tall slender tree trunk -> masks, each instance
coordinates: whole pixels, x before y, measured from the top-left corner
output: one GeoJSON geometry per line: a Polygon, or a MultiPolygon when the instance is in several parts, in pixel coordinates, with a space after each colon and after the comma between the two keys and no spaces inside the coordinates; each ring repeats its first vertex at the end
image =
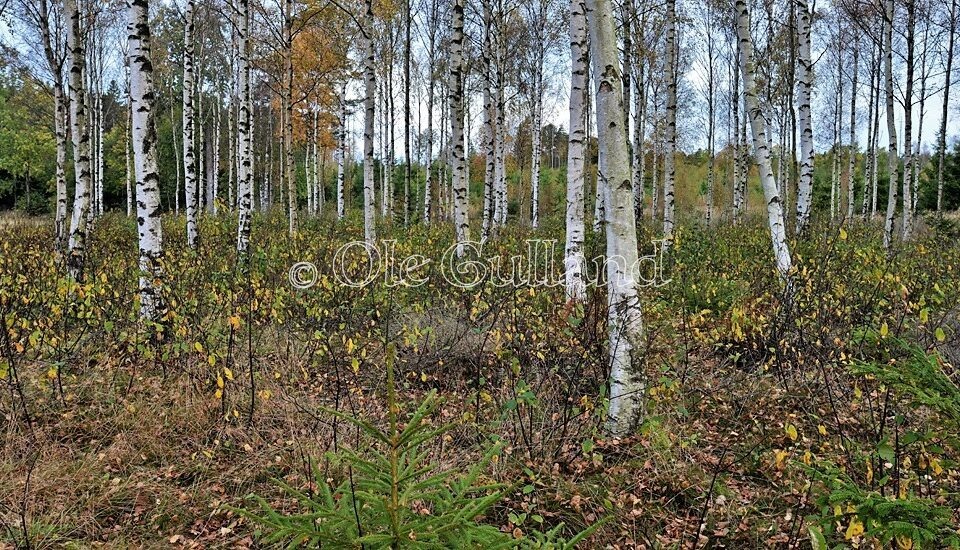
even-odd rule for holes
{"type": "Polygon", "coordinates": [[[630,433],[640,419],[645,387],[639,366],[642,334],[642,314],[635,268],[638,261],[636,226],[633,208],[633,196],[622,81],[611,0],[588,0],[589,23],[593,69],[596,81],[596,97],[599,179],[605,198],[607,253],[606,264],[608,287],[608,329],[610,364],[610,398],[607,423],[607,429],[616,436],[630,433]]]}
{"type": "Polygon", "coordinates": [[[539,226],[539,215],[540,203],[539,199],[540,189],[540,174],[542,150],[542,87],[543,73],[542,62],[538,60],[536,64],[534,78],[532,130],[531,175],[531,227],[536,230],[539,226]]]}
{"type": "MultiPolygon", "coordinates": [[[[345,166],[347,154],[347,129],[348,107],[346,95],[346,83],[343,83],[340,94],[340,111],[338,129],[337,149],[336,153],[337,167],[336,195],[337,197],[337,220],[343,220],[345,216],[345,166]]],[[[386,187],[384,187],[384,197],[386,194],[386,187]]],[[[387,204],[384,199],[383,204],[387,204]]]]}
{"type": "MultiPolygon", "coordinates": [[[[132,181],[133,177],[131,144],[132,140],[132,105],[130,87],[130,78],[129,61],[125,65],[126,80],[125,91],[126,99],[125,114],[126,126],[124,134],[125,156],[125,180],[126,202],[126,214],[128,218],[133,215],[133,194],[132,181]]],[[[179,159],[175,159],[175,164],[179,165],[179,159]]]]}
{"type": "Polygon", "coordinates": [[[55,248],[58,254],[66,253],[68,228],[66,224],[67,203],[66,164],[69,117],[67,110],[68,100],[64,87],[62,75],[63,61],[54,44],[50,29],[50,13],[48,0],[38,0],[36,24],[40,33],[45,58],[52,77],[52,84],[54,99],[54,129],[56,145],[56,169],[55,174],[56,194],[55,217],[55,248]]]}
{"type": "Polygon", "coordinates": [[[946,67],[938,145],[937,193],[937,211],[941,212],[943,208],[943,194],[944,172],[946,153],[946,136],[949,111],[949,103],[956,31],[957,11],[958,0],[952,0],[949,19],[950,26],[948,30],[947,62],[946,67]]]}
{"type": "Polygon", "coordinates": [[[283,79],[284,83],[283,90],[284,126],[283,132],[284,154],[284,171],[287,189],[289,228],[289,233],[292,237],[297,232],[298,224],[298,193],[293,145],[293,79],[294,75],[293,62],[293,0],[284,0],[283,50],[284,70],[283,79]]]}
{"type": "Polygon", "coordinates": [[[853,53],[853,60],[850,117],[849,140],[847,182],[846,188],[847,194],[847,211],[846,218],[848,222],[852,222],[854,215],[855,187],[855,173],[857,150],[857,137],[856,130],[857,108],[858,79],[859,63],[859,40],[854,42],[853,53]]]}
{"type": "Polygon", "coordinates": [[[843,63],[842,50],[838,50],[836,82],[836,91],[834,109],[833,132],[832,173],[830,203],[830,215],[831,221],[835,220],[839,211],[839,193],[841,174],[841,164],[840,160],[841,150],[841,141],[843,109],[843,63]]]}
{"type": "Polygon", "coordinates": [[[451,147],[453,170],[454,218],[456,240],[458,244],[457,253],[461,257],[466,253],[463,244],[470,240],[469,216],[469,190],[466,175],[466,162],[463,125],[464,115],[463,76],[464,8],[465,0],[454,0],[452,16],[450,52],[449,95],[451,136],[451,147]]]}
{"type": "Polygon", "coordinates": [[[874,128],[871,145],[872,153],[872,161],[873,171],[871,183],[871,203],[870,216],[876,216],[878,209],[878,188],[880,167],[879,166],[879,152],[880,114],[880,108],[881,80],[883,73],[883,40],[879,43],[875,54],[876,68],[876,72],[874,82],[875,95],[872,115],[874,128]]]}
{"type": "Polygon", "coordinates": [[[186,229],[188,245],[195,250],[198,246],[199,241],[198,224],[198,184],[196,170],[196,161],[194,148],[195,138],[194,99],[196,92],[194,69],[194,44],[195,0],[187,0],[185,16],[183,64],[183,88],[182,115],[184,184],[186,200],[186,229]]]}
{"type": "Polygon", "coordinates": [[[363,178],[364,206],[364,236],[367,243],[374,244],[376,240],[375,223],[374,140],[376,80],[375,71],[374,46],[374,17],[372,0],[366,0],[366,7],[364,37],[365,58],[364,71],[365,83],[364,114],[364,173],[363,178]]]}
{"type": "Polygon", "coordinates": [[[811,16],[807,0],[794,0],[798,17],[798,68],[799,72],[797,97],[799,106],[798,111],[799,118],[801,154],[797,196],[797,218],[796,227],[797,233],[803,233],[809,221],[812,197],[814,162],[814,150],[811,105],[811,95],[813,78],[810,31],[811,25],[811,16]]]}
{"type": "Polygon", "coordinates": [[[502,39],[498,34],[497,39],[497,53],[496,73],[495,77],[497,81],[496,94],[496,119],[495,132],[496,138],[494,204],[494,226],[499,228],[505,226],[508,216],[507,207],[508,201],[507,197],[506,166],[506,109],[505,86],[503,71],[502,39]]]}
{"type": "Polygon", "coordinates": [[[74,161],[75,185],[74,202],[69,236],[67,264],[70,275],[73,279],[79,281],[83,280],[86,251],[87,223],[91,189],[90,148],[86,103],[85,82],[86,60],[80,23],[81,19],[76,0],[64,0],[64,12],[67,23],[67,45],[69,68],[70,120],[74,161]]]}
{"type": "Polygon", "coordinates": [[[566,218],[565,272],[566,295],[568,300],[583,301],[586,297],[585,263],[584,252],[585,228],[584,215],[585,193],[585,176],[584,172],[585,156],[585,107],[587,92],[587,66],[589,59],[589,53],[587,47],[587,25],[584,0],[570,0],[570,53],[572,62],[571,75],[571,91],[569,109],[569,125],[567,159],[566,218]]]}
{"type": "Polygon", "coordinates": [[[716,77],[714,50],[715,46],[712,28],[707,30],[706,47],[708,62],[707,97],[707,126],[708,150],[709,158],[706,197],[706,223],[709,227],[713,222],[714,205],[714,194],[716,163],[715,153],[716,117],[715,77],[716,77]]]}
{"type": "MultiPolygon", "coordinates": [[[[435,63],[432,58],[432,53],[429,68],[430,74],[428,78],[427,109],[427,138],[425,166],[424,193],[423,218],[425,224],[429,225],[431,221],[432,207],[432,195],[433,162],[434,130],[433,119],[435,95],[435,85],[433,76],[435,68],[435,63]]],[[[434,47],[431,36],[430,52],[432,52],[434,47]]]]}
{"type": "Polygon", "coordinates": [[[744,168],[741,164],[741,147],[740,134],[741,122],[740,107],[742,99],[740,93],[740,83],[739,68],[741,56],[739,49],[735,43],[730,45],[733,50],[733,67],[731,67],[730,78],[732,85],[731,97],[732,123],[731,131],[733,176],[732,189],[732,216],[734,223],[739,223],[742,215],[743,199],[741,184],[741,172],[744,168]]]}
{"type": "Polygon", "coordinates": [[[905,0],[907,11],[906,40],[907,49],[906,66],[906,79],[904,97],[904,161],[903,184],[903,205],[902,236],[903,240],[907,240],[911,237],[913,221],[913,197],[912,178],[914,161],[912,147],[912,121],[914,66],[916,9],[915,0],[905,0]]]}
{"type": "MultiPolygon", "coordinates": [[[[636,65],[634,72],[634,77],[636,81],[636,89],[633,95],[634,103],[633,172],[633,182],[635,206],[635,217],[639,222],[643,217],[645,198],[645,146],[644,142],[646,127],[646,82],[644,77],[645,65],[645,55],[638,54],[634,56],[636,65]]],[[[640,23],[637,27],[640,33],[639,40],[642,44],[643,37],[642,33],[644,25],[640,23]]],[[[632,16],[636,17],[634,7],[632,16]]]]}
{"type": "Polygon", "coordinates": [[[885,0],[885,11],[883,32],[885,77],[886,113],[888,140],[888,198],[884,229],[884,249],[891,250],[897,202],[897,188],[899,159],[897,148],[897,137],[894,107],[894,80],[892,58],[892,48],[894,5],[894,0],[885,0]]]}
{"type": "Polygon", "coordinates": [[[758,101],[754,76],[755,67],[753,47],[750,31],[750,16],[747,0],[736,0],[737,24],[746,113],[750,120],[755,154],[759,165],[760,177],[767,206],[768,224],[770,230],[776,266],[781,278],[789,285],[789,281],[792,261],[786,235],[783,209],[778,191],[778,187],[773,174],[768,145],[766,123],[758,101]]]}
{"type": "Polygon", "coordinates": [[[139,239],[139,290],[142,319],[157,322],[166,308],[161,293],[163,276],[162,267],[162,232],[160,216],[160,192],[156,153],[156,136],[154,104],[155,100],[151,51],[151,37],[149,23],[149,9],[147,0],[127,0],[128,22],[128,52],[131,70],[131,94],[133,105],[133,148],[137,195],[137,216],[139,239]]]}
{"type": "Polygon", "coordinates": [[[667,0],[666,5],[667,12],[666,33],[666,62],[665,73],[667,81],[665,143],[666,148],[664,157],[664,238],[666,247],[672,245],[675,221],[675,196],[674,192],[675,178],[676,132],[677,88],[677,59],[676,14],[676,0],[667,0]]]}
{"type": "Polygon", "coordinates": [[[412,176],[411,133],[411,89],[412,85],[411,78],[411,34],[412,20],[410,0],[405,1],[405,17],[404,28],[405,34],[404,57],[404,151],[405,155],[404,178],[404,225],[408,226],[410,222],[411,201],[410,192],[412,176]]]}
{"type": "Polygon", "coordinates": [[[873,122],[874,102],[876,95],[876,89],[874,85],[877,68],[876,56],[873,54],[874,50],[871,45],[870,81],[869,85],[867,119],[867,126],[866,149],[864,157],[864,181],[862,199],[862,206],[861,215],[863,219],[867,219],[870,214],[869,208],[871,191],[870,186],[876,166],[875,166],[873,145],[874,141],[874,126],[873,122]]]}
{"type": "Polygon", "coordinates": [[[484,37],[481,51],[483,72],[483,114],[482,131],[484,143],[485,170],[484,175],[483,209],[481,239],[485,241],[489,238],[494,220],[494,202],[496,170],[496,137],[495,128],[496,114],[494,101],[496,93],[496,88],[492,56],[493,48],[493,20],[491,0],[482,0],[483,7],[484,37]]]}
{"type": "Polygon", "coordinates": [[[237,182],[238,214],[238,233],[237,248],[241,264],[245,267],[248,258],[252,211],[253,191],[253,182],[252,115],[250,45],[250,19],[249,0],[235,0],[238,10],[238,32],[239,50],[238,54],[240,107],[237,126],[239,141],[237,182]]]}

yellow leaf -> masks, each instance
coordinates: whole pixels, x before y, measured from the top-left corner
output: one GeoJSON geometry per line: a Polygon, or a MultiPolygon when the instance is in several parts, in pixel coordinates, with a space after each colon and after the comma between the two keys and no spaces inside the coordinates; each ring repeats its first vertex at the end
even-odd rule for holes
{"type": "Polygon", "coordinates": [[[927,323],[929,319],[929,309],[925,308],[921,310],[919,318],[920,318],[921,323],[927,323]]]}
{"type": "Polygon", "coordinates": [[[775,450],[775,468],[779,470],[783,469],[785,460],[788,456],[788,452],[783,450],[775,450]]]}
{"type": "Polygon", "coordinates": [[[902,550],[911,550],[913,547],[913,539],[905,535],[897,535],[896,538],[897,547],[902,550]]]}
{"type": "Polygon", "coordinates": [[[944,342],[946,338],[946,336],[944,331],[942,327],[938,327],[935,332],[935,336],[938,342],[944,342]]]}
{"type": "Polygon", "coordinates": [[[225,383],[223,377],[219,376],[217,378],[217,387],[221,389],[224,388],[225,383]]]}
{"type": "Polygon", "coordinates": [[[351,337],[350,339],[348,339],[346,344],[347,354],[352,354],[356,348],[356,347],[351,337]]]}
{"type": "Polygon", "coordinates": [[[231,369],[227,368],[224,368],[223,371],[228,380],[233,381],[234,379],[234,375],[231,369]]]}
{"type": "Polygon", "coordinates": [[[845,535],[846,540],[850,540],[856,537],[861,536],[864,532],[864,526],[862,522],[861,523],[855,515],[851,520],[847,529],[845,535]]]}
{"type": "Polygon", "coordinates": [[[799,435],[796,427],[792,424],[787,424],[785,428],[785,432],[792,441],[796,441],[799,435]]]}
{"type": "Polygon", "coordinates": [[[222,399],[223,393],[224,392],[220,389],[218,389],[215,393],[215,398],[218,399],[222,399]]]}
{"type": "Polygon", "coordinates": [[[841,228],[839,232],[839,236],[841,240],[846,240],[848,235],[845,229],[841,228]]]}
{"type": "Polygon", "coordinates": [[[47,377],[52,380],[56,379],[58,373],[56,368],[55,367],[51,367],[48,371],[47,373],[47,377]]]}
{"type": "Polygon", "coordinates": [[[194,348],[198,353],[202,353],[204,349],[202,344],[199,342],[195,342],[194,347],[194,348]]]}
{"type": "Polygon", "coordinates": [[[884,322],[881,327],[880,329],[880,333],[881,337],[886,338],[889,333],[889,328],[886,322],[884,322]]]}
{"type": "Polygon", "coordinates": [[[354,373],[358,373],[359,372],[360,364],[359,360],[357,358],[353,358],[351,361],[351,365],[354,372],[354,373]]]}
{"type": "Polygon", "coordinates": [[[869,461],[868,460],[866,464],[867,468],[867,473],[866,475],[867,479],[867,483],[872,483],[873,477],[874,477],[874,473],[871,462],[869,461]]]}
{"type": "Polygon", "coordinates": [[[211,354],[208,357],[207,361],[209,365],[209,366],[213,367],[216,363],[216,359],[215,355],[211,354]]]}
{"type": "Polygon", "coordinates": [[[231,327],[235,329],[239,329],[241,325],[241,318],[238,316],[231,316],[228,320],[231,327]]]}
{"type": "Polygon", "coordinates": [[[818,427],[818,431],[821,436],[827,436],[827,431],[826,427],[822,424],[821,423],[818,427]]]}

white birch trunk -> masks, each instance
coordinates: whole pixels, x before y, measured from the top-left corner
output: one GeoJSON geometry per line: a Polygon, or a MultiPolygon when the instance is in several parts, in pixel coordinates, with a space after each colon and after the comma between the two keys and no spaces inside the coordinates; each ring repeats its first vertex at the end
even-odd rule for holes
{"type": "Polygon", "coordinates": [[[466,163],[463,126],[464,122],[463,74],[464,10],[465,0],[454,0],[452,15],[450,54],[449,95],[453,174],[454,218],[456,240],[458,244],[457,253],[461,257],[466,253],[462,244],[470,239],[469,216],[469,186],[466,177],[466,163]]]}
{"type": "MultiPolygon", "coordinates": [[[[62,74],[63,58],[55,47],[50,30],[50,12],[47,0],[38,0],[38,17],[35,22],[39,30],[46,60],[52,76],[54,99],[54,127],[56,146],[56,163],[55,248],[58,255],[66,251],[68,229],[66,223],[67,203],[66,164],[69,117],[67,110],[68,99],[65,92],[62,74]]],[[[62,31],[62,23],[56,27],[62,31]]]]}
{"type": "Polygon", "coordinates": [[[154,90],[148,0],[127,0],[128,22],[128,52],[131,70],[131,93],[133,109],[133,149],[137,196],[137,216],[139,239],[139,291],[141,303],[141,315],[142,319],[157,322],[163,314],[164,306],[161,294],[162,280],[162,232],[160,216],[160,199],[159,176],[157,171],[155,115],[154,109],[155,95],[154,90]]]}
{"type": "MultiPolygon", "coordinates": [[[[284,149],[284,170],[287,187],[289,234],[292,236],[296,234],[298,227],[298,190],[296,178],[294,153],[293,148],[293,35],[293,0],[285,0],[283,11],[284,16],[283,33],[284,49],[283,106],[285,114],[283,133],[284,149]]],[[[371,140],[371,160],[372,164],[372,142],[371,140]]],[[[372,141],[372,127],[371,127],[371,136],[372,141]]]]}
{"type": "Polygon", "coordinates": [[[608,328],[610,363],[610,394],[607,428],[613,435],[628,435],[641,417],[645,387],[640,366],[642,327],[642,314],[638,291],[636,267],[638,262],[636,227],[633,212],[633,197],[623,92],[612,6],[609,0],[588,0],[588,12],[593,70],[596,81],[596,105],[599,152],[598,158],[600,185],[605,196],[608,293],[608,328]]]}
{"type": "Polygon", "coordinates": [[[945,71],[945,77],[938,147],[937,192],[936,210],[941,213],[943,206],[943,190],[946,149],[946,136],[949,111],[949,104],[955,42],[957,13],[957,0],[952,0],[949,17],[950,26],[948,32],[947,61],[945,71]]]}
{"type": "Polygon", "coordinates": [[[345,82],[341,89],[339,122],[336,157],[337,161],[337,181],[336,185],[337,207],[337,220],[343,220],[345,216],[345,165],[347,153],[347,132],[346,128],[348,113],[348,107],[346,99],[346,85],[345,82]]]}
{"type": "Polygon", "coordinates": [[[783,209],[772,169],[765,120],[759,105],[754,78],[754,60],[753,47],[750,31],[750,14],[748,9],[747,0],[736,0],[737,25],[746,112],[750,119],[754,148],[759,168],[761,181],[767,206],[768,221],[777,270],[789,289],[789,283],[792,261],[786,235],[783,209]]]}
{"type": "Polygon", "coordinates": [[[376,240],[375,223],[374,139],[376,87],[374,51],[374,18],[372,0],[366,0],[365,32],[365,61],[364,74],[365,78],[364,119],[364,166],[363,181],[364,203],[364,235],[367,243],[374,244],[376,240]]]}
{"type": "Polygon", "coordinates": [[[542,138],[541,134],[542,116],[542,64],[538,61],[536,70],[534,88],[534,97],[532,129],[531,178],[532,201],[531,208],[531,227],[536,230],[539,226],[539,203],[540,181],[540,169],[542,149],[542,138]]]}
{"type": "Polygon", "coordinates": [[[663,229],[665,244],[668,248],[672,244],[675,221],[675,203],[674,199],[676,140],[677,78],[676,0],[667,0],[667,17],[666,38],[667,42],[665,76],[667,80],[665,143],[666,149],[664,155],[664,222],[663,229]]]}
{"type": "Polygon", "coordinates": [[[237,123],[239,147],[238,156],[237,186],[238,230],[237,248],[241,263],[245,266],[249,255],[249,245],[251,225],[253,195],[253,182],[252,117],[250,43],[250,19],[249,0],[235,0],[239,10],[238,41],[238,51],[240,109],[237,123]]]}
{"type": "Polygon", "coordinates": [[[643,216],[645,197],[645,156],[644,145],[646,121],[646,84],[643,77],[645,68],[643,56],[637,55],[637,66],[634,72],[636,80],[636,90],[633,95],[634,101],[633,169],[633,180],[635,207],[635,216],[639,223],[643,216]]]}
{"type": "Polygon", "coordinates": [[[86,60],[80,23],[80,15],[76,0],[64,0],[64,11],[67,24],[67,45],[69,69],[70,121],[73,149],[75,181],[75,195],[69,236],[67,264],[70,275],[74,280],[82,281],[86,253],[87,219],[90,203],[91,183],[90,160],[90,147],[86,104],[85,83],[86,60]]]}
{"type": "Polygon", "coordinates": [[[797,59],[799,74],[797,80],[798,114],[800,129],[800,138],[801,152],[797,199],[797,233],[802,233],[808,224],[812,200],[814,149],[811,108],[812,72],[811,43],[810,37],[811,17],[807,0],[796,0],[795,4],[798,17],[798,54],[797,59]]]}
{"type": "Polygon", "coordinates": [[[858,84],[859,41],[854,43],[853,60],[853,65],[850,114],[849,142],[848,161],[847,188],[847,213],[846,218],[848,222],[852,222],[854,215],[855,189],[855,174],[857,150],[856,133],[857,103],[858,84]]]}
{"type": "Polygon", "coordinates": [[[183,85],[182,116],[184,183],[186,202],[186,227],[187,241],[190,248],[196,249],[199,242],[198,219],[198,186],[196,170],[196,161],[194,147],[195,135],[194,97],[196,93],[196,87],[194,70],[194,36],[195,14],[195,0],[187,0],[185,15],[183,65],[183,85]]]}
{"type": "Polygon", "coordinates": [[[885,0],[885,11],[883,32],[884,52],[886,106],[886,115],[888,139],[888,173],[889,177],[888,198],[884,228],[884,249],[891,250],[897,202],[897,172],[899,161],[897,146],[897,135],[894,108],[894,99],[892,49],[894,5],[894,0],[885,0]]]}
{"type": "Polygon", "coordinates": [[[571,92],[569,110],[569,126],[567,162],[566,217],[565,274],[566,299],[579,302],[586,299],[584,244],[585,235],[584,208],[585,118],[584,113],[587,90],[587,66],[588,60],[586,18],[584,0],[570,0],[570,51],[572,63],[571,74],[571,92]]]}
{"type": "Polygon", "coordinates": [[[913,200],[912,173],[913,175],[912,125],[914,70],[915,33],[916,11],[915,0],[909,0],[905,3],[907,8],[906,39],[907,50],[906,65],[906,79],[904,97],[904,156],[903,189],[902,236],[903,240],[908,240],[912,233],[914,204],[913,200]]]}
{"type": "Polygon", "coordinates": [[[433,123],[434,99],[435,89],[433,78],[433,65],[431,62],[431,67],[428,86],[427,113],[427,145],[425,167],[424,194],[423,219],[425,224],[429,225],[431,222],[432,202],[433,154],[434,134],[433,123]]]}

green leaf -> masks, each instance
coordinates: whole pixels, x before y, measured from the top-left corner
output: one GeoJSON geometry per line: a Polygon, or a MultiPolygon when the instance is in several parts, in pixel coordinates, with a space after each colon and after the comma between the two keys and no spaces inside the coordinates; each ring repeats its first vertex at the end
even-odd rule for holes
{"type": "Polygon", "coordinates": [[[810,537],[811,547],[812,550],[828,550],[827,542],[819,527],[814,525],[807,526],[810,537]]]}

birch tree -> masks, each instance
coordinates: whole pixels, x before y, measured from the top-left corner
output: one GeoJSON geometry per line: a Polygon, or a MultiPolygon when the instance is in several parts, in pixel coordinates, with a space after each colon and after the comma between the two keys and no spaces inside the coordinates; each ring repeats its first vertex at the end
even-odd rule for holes
{"type": "Polygon", "coordinates": [[[750,121],[754,150],[759,169],[761,182],[767,207],[768,223],[771,235],[776,267],[782,280],[789,283],[792,261],[786,235],[783,209],[778,190],[778,186],[773,173],[767,134],[766,122],[759,103],[755,81],[755,66],[753,44],[751,35],[750,14],[747,0],[736,0],[735,5],[745,108],[750,121]]]}
{"type": "MultiPolygon", "coordinates": [[[[434,116],[436,86],[435,77],[437,67],[439,28],[441,24],[440,2],[436,0],[426,0],[426,23],[423,28],[426,36],[427,76],[427,135],[425,167],[423,216],[424,223],[430,225],[433,207],[432,197],[433,193],[433,185],[434,116]]],[[[442,187],[438,185],[437,189],[438,193],[442,187]]]]}
{"type": "Polygon", "coordinates": [[[912,139],[914,66],[916,14],[915,0],[905,0],[907,13],[906,30],[906,44],[907,48],[906,65],[906,78],[904,96],[904,159],[903,182],[902,237],[905,241],[910,238],[912,232],[913,218],[913,194],[912,185],[913,163],[912,139]]]}
{"type": "Polygon", "coordinates": [[[364,68],[365,93],[364,102],[364,163],[363,182],[364,204],[364,235],[366,242],[372,244],[376,241],[375,223],[374,137],[376,86],[374,51],[374,17],[372,0],[366,0],[365,4],[366,8],[365,12],[363,33],[364,37],[364,53],[365,57],[364,68]]]}
{"type": "Polygon", "coordinates": [[[847,176],[847,213],[846,218],[848,223],[852,221],[854,214],[855,188],[855,174],[857,151],[857,128],[856,124],[857,116],[857,106],[859,59],[859,37],[854,41],[853,52],[853,59],[851,91],[849,142],[847,176]]]}
{"type": "Polygon", "coordinates": [[[567,160],[566,215],[565,275],[566,296],[568,300],[583,301],[586,297],[586,289],[584,276],[584,253],[583,249],[585,236],[584,207],[585,199],[584,189],[585,185],[584,169],[585,157],[585,105],[587,93],[587,65],[588,61],[586,17],[584,0],[571,0],[569,29],[571,65],[571,89],[569,107],[569,124],[567,160]]]}
{"type": "Polygon", "coordinates": [[[252,110],[251,90],[250,35],[250,17],[249,0],[234,0],[235,14],[237,21],[239,89],[239,113],[237,122],[238,140],[237,198],[238,224],[237,250],[240,257],[241,264],[245,264],[248,257],[251,225],[253,192],[252,110]]]}
{"type": "Polygon", "coordinates": [[[615,435],[626,435],[635,427],[641,415],[645,387],[638,369],[642,332],[642,315],[637,282],[638,253],[630,163],[621,73],[611,0],[587,0],[593,74],[596,81],[596,111],[598,135],[598,184],[603,188],[607,247],[606,262],[608,293],[608,329],[610,364],[610,401],[606,428],[615,435]]]}
{"type": "Polygon", "coordinates": [[[162,232],[160,216],[160,202],[159,175],[157,170],[156,141],[153,74],[148,0],[127,0],[128,27],[128,52],[131,70],[131,97],[133,113],[133,149],[137,202],[137,219],[139,238],[139,290],[142,319],[158,321],[163,312],[164,306],[161,294],[162,278],[162,232]]]}
{"type": "Polygon", "coordinates": [[[677,94],[677,55],[678,55],[676,26],[677,22],[676,9],[676,0],[667,0],[666,5],[667,10],[666,33],[666,49],[665,76],[667,85],[665,123],[664,179],[663,184],[664,216],[663,232],[666,245],[672,244],[675,221],[675,173],[677,94]]]}
{"type": "Polygon", "coordinates": [[[86,251],[87,221],[90,204],[91,181],[90,162],[90,148],[85,85],[86,59],[77,0],[64,0],[64,10],[67,28],[67,45],[69,68],[70,121],[74,161],[75,185],[74,202],[71,220],[67,262],[69,273],[74,280],[82,281],[86,251]]]}
{"type": "Polygon", "coordinates": [[[194,69],[195,57],[194,44],[195,7],[195,0],[187,0],[184,16],[183,87],[182,116],[184,183],[186,202],[186,229],[188,245],[195,250],[198,246],[199,237],[198,226],[198,187],[196,169],[196,161],[194,149],[195,139],[194,98],[196,94],[196,87],[194,69]]]}
{"type": "Polygon", "coordinates": [[[943,203],[943,188],[946,151],[946,136],[949,111],[949,103],[956,31],[957,23],[957,10],[958,0],[952,0],[947,23],[948,43],[946,51],[945,76],[940,126],[938,140],[937,196],[937,211],[941,212],[943,203]]]}
{"type": "Polygon", "coordinates": [[[813,64],[811,56],[811,41],[810,37],[811,17],[807,0],[795,0],[798,24],[797,29],[798,49],[797,62],[799,75],[797,82],[798,113],[801,151],[797,198],[797,212],[796,227],[797,233],[803,233],[809,220],[812,196],[814,161],[814,150],[811,108],[811,97],[813,73],[813,64]]]}
{"type": "Polygon", "coordinates": [[[464,115],[463,78],[464,7],[465,0],[454,0],[452,15],[450,51],[449,96],[451,136],[451,147],[453,171],[454,219],[456,240],[458,244],[457,255],[462,256],[465,252],[462,243],[470,240],[469,215],[469,192],[466,174],[466,165],[463,122],[464,115]]]}
{"type": "Polygon", "coordinates": [[[54,132],[56,147],[55,190],[56,190],[54,223],[55,235],[55,248],[58,254],[66,252],[68,227],[66,222],[67,202],[66,170],[69,115],[67,111],[69,102],[63,79],[63,69],[66,63],[67,54],[63,38],[65,29],[62,10],[54,3],[52,7],[48,0],[19,0],[16,13],[25,25],[35,32],[39,40],[42,51],[43,68],[38,72],[45,73],[44,77],[49,78],[54,102],[54,132]]]}
{"type": "Polygon", "coordinates": [[[894,83],[892,55],[894,0],[885,0],[884,4],[883,41],[885,76],[886,114],[888,141],[888,148],[887,153],[889,182],[888,187],[888,199],[884,227],[884,249],[891,250],[897,202],[897,172],[899,161],[897,147],[897,133],[894,109],[894,83]]]}
{"type": "Polygon", "coordinates": [[[336,188],[337,206],[337,220],[343,220],[345,216],[345,165],[347,153],[347,125],[349,113],[346,95],[346,82],[340,87],[339,102],[339,110],[337,132],[337,148],[336,152],[337,170],[336,188]]]}

